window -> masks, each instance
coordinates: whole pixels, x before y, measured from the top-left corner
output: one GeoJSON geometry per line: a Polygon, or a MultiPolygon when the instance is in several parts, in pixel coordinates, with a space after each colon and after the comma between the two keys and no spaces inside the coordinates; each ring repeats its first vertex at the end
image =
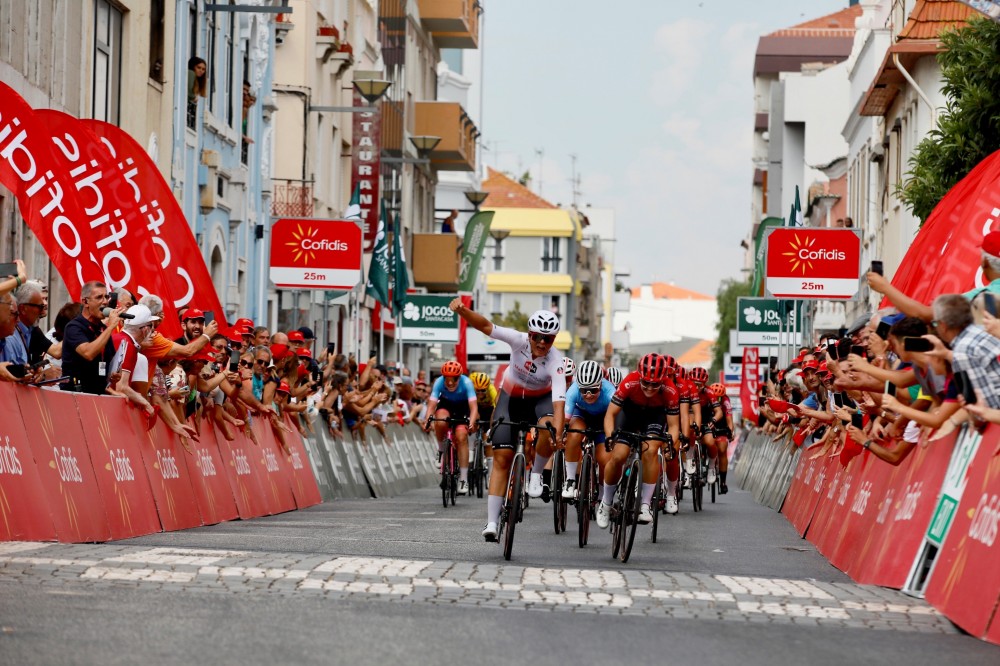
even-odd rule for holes
{"type": "Polygon", "coordinates": [[[541,296],[540,308],[551,311],[559,316],[561,326],[560,329],[565,329],[565,314],[562,308],[563,302],[563,295],[557,294],[554,295],[548,294],[541,296]]]}
{"type": "Polygon", "coordinates": [[[206,15],[207,33],[207,39],[205,60],[207,61],[208,91],[208,106],[213,115],[217,116],[218,101],[216,97],[217,57],[217,42],[218,36],[215,16],[212,12],[206,15]]]}
{"type": "Polygon", "coordinates": [[[493,293],[491,296],[491,314],[495,316],[503,316],[503,302],[501,293],[493,293]]]}
{"type": "Polygon", "coordinates": [[[459,49],[441,49],[441,58],[445,63],[450,71],[457,74],[463,74],[462,64],[463,56],[463,51],[459,49]]]}
{"type": "Polygon", "coordinates": [[[238,96],[242,107],[242,94],[237,95],[237,90],[242,90],[236,86],[235,73],[234,33],[236,26],[235,20],[236,12],[229,12],[229,24],[224,45],[226,50],[225,56],[226,64],[224,87],[224,99],[226,103],[226,118],[228,127],[235,128],[235,117],[236,99],[238,96]]]}
{"type": "MultiPolygon", "coordinates": [[[[197,9],[196,5],[192,4],[189,9],[188,24],[189,46],[189,55],[188,59],[190,68],[190,60],[196,57],[200,57],[198,53],[198,30],[197,9]]],[[[197,129],[197,120],[198,98],[197,96],[192,97],[188,97],[186,120],[187,127],[191,129],[197,129]]],[[[188,95],[191,94],[189,89],[188,95]]]]}
{"type": "Polygon", "coordinates": [[[164,60],[165,1],[166,0],[150,0],[150,9],[149,69],[149,78],[161,83],[165,82],[163,70],[164,60]]]}
{"type": "Polygon", "coordinates": [[[561,238],[542,238],[542,251],[541,256],[542,268],[542,272],[556,273],[560,271],[562,258],[561,253],[561,238]]]}
{"type": "Polygon", "coordinates": [[[92,115],[94,119],[101,120],[115,125],[119,124],[119,108],[121,81],[121,43],[123,14],[107,0],[96,0],[95,9],[94,77],[92,115]]]}
{"type": "Polygon", "coordinates": [[[492,253],[491,253],[493,264],[493,271],[503,271],[503,241],[492,238],[492,253]]]}

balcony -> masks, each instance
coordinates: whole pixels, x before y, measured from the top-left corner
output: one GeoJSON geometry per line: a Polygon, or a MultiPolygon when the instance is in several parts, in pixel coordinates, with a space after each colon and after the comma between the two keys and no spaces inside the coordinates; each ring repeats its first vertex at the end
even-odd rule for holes
{"type": "Polygon", "coordinates": [[[425,287],[431,291],[454,291],[458,288],[459,274],[460,238],[455,234],[413,234],[412,267],[415,286],[425,287]]]}
{"type": "Polygon", "coordinates": [[[402,157],[404,129],[403,102],[384,100],[380,103],[381,115],[381,150],[386,154],[395,157],[402,157]]]}
{"type": "Polygon", "coordinates": [[[476,127],[460,104],[456,102],[429,101],[415,103],[414,135],[425,135],[441,137],[441,141],[430,154],[431,166],[440,171],[474,171],[476,162],[476,139],[479,133],[476,127]]]}
{"type": "Polygon", "coordinates": [[[626,312],[630,311],[631,293],[630,291],[616,291],[612,293],[611,305],[612,312],[626,312]]]}
{"type": "Polygon", "coordinates": [[[314,204],[312,195],[313,181],[272,179],[272,191],[271,216],[277,218],[301,218],[312,217],[314,213],[314,204]]]}
{"type": "Polygon", "coordinates": [[[435,43],[440,48],[473,49],[478,48],[479,26],[479,4],[477,0],[418,0],[419,12],[423,26],[430,32],[435,43]]]}

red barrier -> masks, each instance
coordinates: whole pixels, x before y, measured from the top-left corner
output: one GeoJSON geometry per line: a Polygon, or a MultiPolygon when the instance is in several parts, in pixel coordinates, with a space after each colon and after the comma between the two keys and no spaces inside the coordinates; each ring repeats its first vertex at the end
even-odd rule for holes
{"type": "Polygon", "coordinates": [[[804,537],[823,492],[825,492],[827,479],[827,459],[809,459],[815,451],[804,450],[800,458],[791,486],[782,507],[781,511],[794,526],[800,537],[804,537]]]}
{"type": "Polygon", "coordinates": [[[137,434],[133,430],[128,402],[120,398],[74,395],[74,401],[80,417],[83,433],[105,505],[112,538],[121,539],[159,532],[162,528],[153,499],[149,478],[144,467],[137,434]]]}
{"type": "Polygon", "coordinates": [[[65,542],[87,542],[106,541],[111,538],[111,532],[101,493],[94,473],[73,394],[65,392],[15,388],[16,399],[46,497],[48,506],[58,539],[65,542]]]}
{"type": "MultiPolygon", "coordinates": [[[[296,502],[291,488],[292,482],[288,463],[284,458],[284,452],[279,445],[271,425],[266,419],[254,419],[253,429],[260,443],[259,449],[255,450],[250,463],[256,465],[261,478],[262,494],[268,506],[268,513],[272,515],[296,509],[296,502]]],[[[287,439],[291,437],[291,433],[285,433],[287,439]]]]}
{"type": "MultiPolygon", "coordinates": [[[[225,476],[225,465],[217,443],[218,431],[209,421],[202,421],[198,441],[192,441],[190,454],[182,456],[188,468],[192,486],[203,522],[207,525],[239,518],[239,514],[232,490],[225,476]]],[[[239,432],[238,438],[245,437],[239,432]]]]}
{"type": "Polygon", "coordinates": [[[843,535],[847,532],[852,521],[851,501],[865,469],[866,456],[860,455],[853,457],[845,468],[842,464],[839,455],[829,460],[832,464],[827,471],[833,474],[827,492],[821,500],[807,534],[807,538],[816,545],[818,550],[836,566],[840,567],[834,557],[841,543],[843,535]]]}
{"type": "Polygon", "coordinates": [[[24,540],[43,541],[54,540],[58,537],[49,511],[45,493],[17,404],[15,389],[12,385],[0,383],[0,419],[3,425],[0,435],[0,540],[24,540]]]}
{"type": "Polygon", "coordinates": [[[240,518],[244,520],[270,514],[269,506],[264,495],[262,482],[263,478],[258,466],[250,462],[258,454],[259,444],[251,441],[244,435],[232,441],[228,441],[224,438],[217,438],[217,443],[223,463],[224,475],[230,486],[240,518]]]}
{"type": "Polygon", "coordinates": [[[199,526],[203,524],[186,462],[181,457],[191,455],[181,444],[178,437],[159,419],[151,430],[146,431],[146,415],[138,410],[129,409],[134,431],[140,434],[140,448],[161,522],[165,531],[172,531],[199,526]]]}
{"type": "MultiPolygon", "coordinates": [[[[300,434],[290,416],[286,414],[285,423],[295,431],[285,434],[289,449],[285,456],[291,476],[294,499],[299,509],[322,503],[322,499],[315,476],[309,464],[309,458],[300,434]]],[[[318,421],[319,427],[323,427],[322,422],[318,421]]]]}
{"type": "Polygon", "coordinates": [[[991,425],[986,431],[968,471],[964,491],[949,532],[938,553],[932,574],[925,591],[926,600],[968,633],[1000,644],[1000,623],[995,614],[1000,595],[1000,568],[997,564],[1000,547],[998,532],[1000,525],[1000,457],[996,454],[1000,439],[1000,428],[991,425]]]}

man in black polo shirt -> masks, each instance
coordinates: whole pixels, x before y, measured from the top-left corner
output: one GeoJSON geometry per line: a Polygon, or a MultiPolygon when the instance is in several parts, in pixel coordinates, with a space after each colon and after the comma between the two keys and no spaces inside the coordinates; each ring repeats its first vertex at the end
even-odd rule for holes
{"type": "Polygon", "coordinates": [[[102,322],[104,316],[102,311],[108,300],[106,287],[102,282],[93,281],[84,284],[81,290],[81,301],[83,308],[81,314],[66,324],[63,343],[63,373],[73,378],[72,385],[63,384],[62,389],[73,389],[92,394],[104,394],[108,384],[107,368],[116,353],[110,336],[118,325],[120,310],[113,310],[107,318],[107,327],[102,322]]]}

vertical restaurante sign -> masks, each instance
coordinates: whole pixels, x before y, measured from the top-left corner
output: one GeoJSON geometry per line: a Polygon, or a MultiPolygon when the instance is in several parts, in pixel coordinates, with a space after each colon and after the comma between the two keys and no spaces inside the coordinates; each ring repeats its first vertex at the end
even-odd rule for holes
{"type": "MultiPolygon", "coordinates": [[[[373,107],[371,112],[353,113],[351,176],[351,191],[359,190],[360,196],[361,217],[364,237],[364,252],[371,252],[373,247],[378,226],[380,161],[380,140],[381,122],[377,107],[373,107]]],[[[359,93],[355,90],[353,105],[362,107],[366,103],[359,93]]]]}

